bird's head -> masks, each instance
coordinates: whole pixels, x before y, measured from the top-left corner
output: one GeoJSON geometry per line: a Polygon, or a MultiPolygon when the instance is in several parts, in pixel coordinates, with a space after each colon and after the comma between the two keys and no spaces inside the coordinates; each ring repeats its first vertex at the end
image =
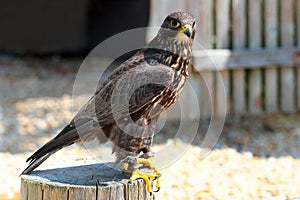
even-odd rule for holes
{"type": "Polygon", "coordinates": [[[167,16],[161,26],[161,30],[167,29],[165,30],[172,30],[169,32],[174,34],[173,37],[177,37],[181,38],[181,36],[185,35],[186,37],[190,39],[194,39],[195,33],[195,19],[190,13],[184,12],[174,12],[167,16]]]}
{"type": "Polygon", "coordinates": [[[167,16],[163,22],[160,28],[156,37],[148,44],[148,48],[158,49],[162,50],[166,52],[170,52],[175,55],[181,56],[184,60],[189,60],[191,57],[192,47],[195,34],[196,25],[195,24],[195,18],[190,14],[186,12],[174,12],[167,16]]]}

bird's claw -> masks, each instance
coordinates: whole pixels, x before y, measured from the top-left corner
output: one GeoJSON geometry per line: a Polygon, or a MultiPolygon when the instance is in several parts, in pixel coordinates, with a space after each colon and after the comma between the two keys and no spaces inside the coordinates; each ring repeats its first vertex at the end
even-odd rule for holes
{"type": "Polygon", "coordinates": [[[134,183],[132,182],[138,179],[142,179],[145,181],[147,192],[151,193],[149,194],[151,195],[153,191],[152,189],[150,180],[156,180],[156,184],[155,186],[157,189],[153,192],[158,192],[160,189],[160,182],[161,174],[153,164],[151,158],[146,159],[142,158],[138,158],[137,160],[137,164],[142,164],[148,167],[154,171],[154,173],[146,173],[139,171],[141,170],[136,169],[131,172],[130,183],[134,183]]]}
{"type": "Polygon", "coordinates": [[[155,180],[161,177],[162,176],[161,173],[159,173],[154,177],[154,181],[155,180]]]}
{"type": "Polygon", "coordinates": [[[130,178],[130,183],[134,183],[132,182],[138,179],[143,179],[145,182],[147,191],[150,193],[152,193],[151,183],[150,180],[156,176],[154,174],[150,174],[144,173],[137,169],[135,169],[132,173],[131,177],[130,178]]]}
{"type": "Polygon", "coordinates": [[[160,187],[156,187],[158,188],[153,192],[159,192],[160,191],[160,187]]]}

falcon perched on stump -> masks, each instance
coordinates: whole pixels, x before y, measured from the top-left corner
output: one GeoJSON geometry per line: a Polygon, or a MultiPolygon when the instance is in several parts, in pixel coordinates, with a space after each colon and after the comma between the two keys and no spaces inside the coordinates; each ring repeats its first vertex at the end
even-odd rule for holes
{"type": "Polygon", "coordinates": [[[146,183],[148,192],[152,192],[150,179],[157,179],[156,185],[157,191],[160,189],[160,173],[157,168],[153,165],[152,160],[153,154],[150,149],[152,142],[156,123],[160,113],[170,107],[178,98],[188,77],[188,71],[189,61],[191,57],[193,40],[195,35],[195,19],[191,14],[184,12],[175,12],[166,17],[156,37],[143,48],[126,61],[120,64],[104,82],[99,85],[94,95],[90,99],[79,111],[72,120],[58,135],[48,142],[27,159],[29,165],[21,174],[26,174],[32,171],[54,153],[64,147],[74,143],[90,141],[96,139],[101,143],[109,141],[113,144],[113,152],[116,156],[116,164],[120,164],[122,169],[131,174],[130,182],[142,177],[146,183]],[[139,170],[141,166],[147,167],[153,170],[152,174],[142,172],[139,170]]]}

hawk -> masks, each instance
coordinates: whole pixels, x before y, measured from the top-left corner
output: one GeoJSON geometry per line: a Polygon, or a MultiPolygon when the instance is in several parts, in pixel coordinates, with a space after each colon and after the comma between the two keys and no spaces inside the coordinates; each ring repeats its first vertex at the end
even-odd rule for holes
{"type": "Polygon", "coordinates": [[[78,112],[71,121],[61,132],[30,156],[27,160],[30,164],[21,174],[26,174],[32,171],[53,154],[62,148],[70,145],[74,143],[90,141],[96,139],[101,143],[109,141],[113,144],[113,152],[116,156],[115,164],[119,164],[122,169],[131,174],[130,182],[142,177],[146,183],[148,192],[152,192],[150,181],[152,179],[157,179],[156,185],[157,191],[160,189],[160,173],[156,167],[152,163],[153,154],[150,149],[152,142],[156,123],[161,112],[169,108],[178,98],[188,77],[188,68],[192,50],[192,46],[195,34],[195,18],[190,14],[186,12],[175,12],[167,16],[163,22],[156,36],[143,48],[138,51],[130,58],[119,65],[109,76],[103,83],[99,84],[95,93],[83,107],[78,112]],[[141,166],[152,169],[152,173],[143,173],[140,169],[141,166]]]}

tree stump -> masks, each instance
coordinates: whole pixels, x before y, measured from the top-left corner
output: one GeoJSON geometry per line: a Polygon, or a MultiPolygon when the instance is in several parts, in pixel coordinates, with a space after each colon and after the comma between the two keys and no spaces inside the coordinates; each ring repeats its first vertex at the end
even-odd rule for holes
{"type": "Polygon", "coordinates": [[[81,166],[67,167],[47,170],[35,171],[27,175],[21,175],[21,200],[80,200],[84,199],[89,200],[93,199],[100,200],[153,200],[154,196],[149,194],[146,190],[145,184],[143,180],[138,180],[131,184],[129,182],[129,175],[109,167],[109,164],[90,164],[81,166]]]}

